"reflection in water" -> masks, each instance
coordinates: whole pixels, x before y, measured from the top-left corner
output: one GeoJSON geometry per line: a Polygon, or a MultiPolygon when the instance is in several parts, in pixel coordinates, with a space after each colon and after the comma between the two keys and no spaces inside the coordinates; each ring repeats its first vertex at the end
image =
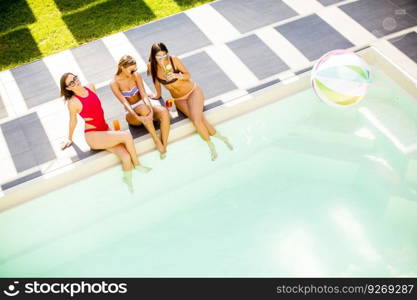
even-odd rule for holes
{"type": "Polygon", "coordinates": [[[352,249],[357,252],[363,257],[367,260],[373,262],[379,261],[381,258],[380,254],[374,248],[366,234],[362,226],[349,209],[342,207],[337,209],[336,209],[331,212],[331,217],[344,233],[345,235],[344,237],[349,241],[352,246],[352,249]]]}
{"type": "Polygon", "coordinates": [[[291,276],[295,276],[299,277],[304,276],[311,277],[309,276],[316,277],[324,276],[327,274],[321,261],[317,255],[317,249],[315,249],[315,241],[312,234],[303,228],[293,228],[284,234],[284,236],[280,241],[278,247],[278,252],[277,256],[280,264],[284,265],[284,268],[290,272],[291,276]]]}

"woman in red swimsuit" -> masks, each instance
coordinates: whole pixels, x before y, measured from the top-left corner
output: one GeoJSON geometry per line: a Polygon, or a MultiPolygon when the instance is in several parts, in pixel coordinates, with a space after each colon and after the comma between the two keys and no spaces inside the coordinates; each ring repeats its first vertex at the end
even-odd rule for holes
{"type": "Polygon", "coordinates": [[[61,95],[65,99],[70,114],[68,139],[62,149],[69,147],[72,143],[72,138],[77,122],[77,112],[85,121],[85,138],[87,143],[91,148],[96,150],[103,149],[107,150],[117,155],[122,162],[124,174],[123,180],[132,190],[132,177],[131,172],[132,168],[145,172],[151,171],[151,169],[141,165],[138,159],[132,136],[129,131],[112,131],[105,121],[104,114],[100,100],[95,92],[95,85],[82,86],[77,76],[71,73],[65,73],[60,79],[61,95]]]}

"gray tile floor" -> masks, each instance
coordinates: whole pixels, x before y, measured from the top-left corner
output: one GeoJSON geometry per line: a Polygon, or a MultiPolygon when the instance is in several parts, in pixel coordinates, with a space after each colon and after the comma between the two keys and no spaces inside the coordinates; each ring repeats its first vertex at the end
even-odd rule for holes
{"type": "Polygon", "coordinates": [[[221,14],[242,33],[244,33],[264,26],[269,25],[296,15],[297,13],[285,3],[279,0],[259,0],[255,1],[251,0],[225,0],[221,1],[217,1],[211,4],[217,11],[221,14]]]}
{"type": "Polygon", "coordinates": [[[406,13],[414,17],[415,18],[417,18],[417,1],[413,0],[390,0],[391,2],[405,10],[406,13]]]}
{"type": "Polygon", "coordinates": [[[21,172],[56,158],[55,154],[50,144],[50,142],[40,121],[36,113],[32,113],[22,117],[9,121],[0,125],[2,132],[17,171],[21,172]]]}
{"type": "Polygon", "coordinates": [[[222,94],[228,92],[237,88],[235,84],[230,80],[222,70],[208,54],[204,52],[201,52],[187,57],[182,60],[185,65],[192,75],[193,80],[200,86],[204,93],[206,99],[214,97],[222,94]]]}
{"type": "Polygon", "coordinates": [[[345,1],[343,0],[319,0],[317,1],[326,6],[338,3],[342,1],[345,1]]]}
{"type": "Polygon", "coordinates": [[[417,19],[415,15],[414,16],[409,13],[415,14],[416,6],[411,1],[399,0],[395,1],[389,0],[360,0],[358,1],[349,3],[339,6],[343,11],[350,16],[365,28],[377,37],[381,37],[391,33],[399,31],[417,25],[417,19]]]}
{"type": "Polygon", "coordinates": [[[327,52],[334,49],[342,49],[349,48],[354,45],[346,39],[346,38],[327,23],[315,14],[275,27],[275,29],[279,32],[307,57],[310,61],[317,59],[327,52]]]}
{"type": "Polygon", "coordinates": [[[55,99],[59,96],[59,89],[43,60],[38,60],[31,63],[11,69],[11,71],[17,83],[26,103],[27,107],[31,108],[55,99]]]}
{"type": "Polygon", "coordinates": [[[172,55],[180,55],[208,45],[211,43],[201,30],[193,23],[187,15],[183,13],[180,13],[127,31],[124,33],[145,61],[148,61],[152,44],[158,42],[164,42],[171,54],[172,55]]]}
{"type": "Polygon", "coordinates": [[[289,67],[256,35],[252,34],[243,38],[227,43],[228,46],[255,75],[261,80],[289,69],[289,67]]]}
{"type": "Polygon", "coordinates": [[[417,50],[416,52],[417,46],[417,32],[413,32],[390,40],[394,46],[395,46],[417,63],[417,50]]]}
{"type": "Polygon", "coordinates": [[[115,73],[117,68],[117,64],[114,60],[109,51],[101,40],[97,40],[78,47],[71,50],[76,60],[85,76],[88,81],[93,83],[97,83],[111,79],[115,73]]]}

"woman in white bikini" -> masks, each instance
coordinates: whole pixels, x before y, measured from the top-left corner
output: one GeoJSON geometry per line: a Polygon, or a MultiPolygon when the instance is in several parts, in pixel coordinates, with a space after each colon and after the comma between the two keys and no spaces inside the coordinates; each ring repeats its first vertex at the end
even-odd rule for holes
{"type": "Polygon", "coordinates": [[[167,109],[161,105],[157,106],[153,106],[145,91],[143,82],[141,77],[137,70],[136,62],[133,57],[126,55],[119,60],[118,68],[113,80],[110,84],[111,90],[116,97],[123,105],[126,111],[126,121],[131,125],[137,126],[143,124],[150,134],[160,154],[161,159],[165,159],[167,148],[168,138],[170,127],[170,116],[167,109]],[[153,122],[155,120],[160,121],[160,128],[161,136],[159,137],[156,132],[153,122]]]}
{"type": "Polygon", "coordinates": [[[193,123],[202,139],[207,142],[210,151],[211,157],[213,161],[217,158],[217,154],[215,146],[209,137],[213,136],[221,140],[227,145],[230,150],[233,150],[233,147],[226,137],[222,136],[206,119],[203,113],[204,103],[204,95],[201,89],[196,83],[191,80],[190,74],[179,58],[175,57],[169,56],[167,47],[162,43],[156,43],[152,45],[151,52],[148,64],[148,75],[152,76],[153,82],[157,93],[152,97],[158,99],[161,97],[161,83],[169,91],[175,102],[176,107],[194,122],[193,123]]]}

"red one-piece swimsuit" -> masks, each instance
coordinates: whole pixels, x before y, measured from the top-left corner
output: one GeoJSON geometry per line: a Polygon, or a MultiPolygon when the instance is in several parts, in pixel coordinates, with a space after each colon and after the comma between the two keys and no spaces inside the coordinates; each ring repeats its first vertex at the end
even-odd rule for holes
{"type": "Polygon", "coordinates": [[[75,95],[81,102],[83,107],[80,113],[79,113],[81,117],[85,120],[86,124],[89,124],[95,126],[95,128],[89,128],[84,130],[84,132],[95,131],[107,131],[109,128],[108,124],[105,122],[104,113],[101,104],[100,100],[97,95],[93,91],[86,87],[85,88],[88,92],[88,97],[82,97],[75,95]]]}

